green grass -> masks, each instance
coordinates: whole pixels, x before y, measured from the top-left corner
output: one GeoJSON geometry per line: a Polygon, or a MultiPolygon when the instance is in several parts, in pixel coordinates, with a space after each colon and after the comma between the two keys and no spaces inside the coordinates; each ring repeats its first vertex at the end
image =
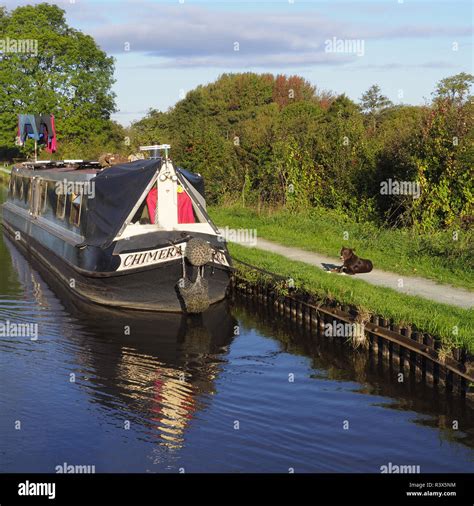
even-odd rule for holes
{"type": "Polygon", "coordinates": [[[405,275],[419,276],[460,287],[474,289],[474,232],[459,231],[457,240],[453,240],[453,231],[441,231],[427,235],[421,235],[409,230],[383,229],[369,223],[359,223],[345,218],[332,211],[318,209],[304,214],[295,214],[287,211],[261,212],[251,209],[239,207],[210,207],[209,212],[214,221],[221,227],[257,229],[257,236],[286,245],[324,254],[337,258],[342,245],[355,248],[358,255],[372,260],[375,268],[405,275]],[[344,233],[348,233],[348,240],[344,239],[344,233]]]}
{"type": "Polygon", "coordinates": [[[1,166],[0,164],[0,174],[7,176],[9,175],[13,167],[11,164],[11,166],[5,165],[7,166],[1,166]]]}
{"type": "MultiPolygon", "coordinates": [[[[373,286],[357,279],[329,274],[308,264],[291,260],[276,254],[253,248],[248,248],[237,244],[229,243],[230,254],[235,258],[294,280],[296,288],[306,291],[321,299],[332,299],[344,304],[354,305],[361,310],[390,319],[401,325],[413,324],[420,330],[441,338],[443,344],[448,348],[463,346],[474,354],[474,310],[466,310],[452,306],[437,303],[418,297],[401,294],[391,289],[373,286]]],[[[234,266],[239,268],[239,263],[234,266]]]]}

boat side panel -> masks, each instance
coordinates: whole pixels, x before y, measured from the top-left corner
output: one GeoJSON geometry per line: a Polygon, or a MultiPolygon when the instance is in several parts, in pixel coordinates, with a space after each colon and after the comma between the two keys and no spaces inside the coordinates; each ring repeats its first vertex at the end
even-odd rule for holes
{"type": "Polygon", "coordinates": [[[113,270],[114,265],[118,266],[119,260],[111,257],[111,251],[103,251],[97,248],[87,248],[87,251],[75,246],[80,243],[80,236],[74,235],[51,224],[43,220],[43,223],[30,217],[27,211],[17,207],[7,206],[3,206],[3,219],[6,225],[12,229],[13,236],[17,231],[22,236],[32,239],[46,248],[71,265],[86,271],[97,272],[108,269],[113,270]]]}
{"type": "MultiPolygon", "coordinates": [[[[158,265],[150,269],[130,272],[120,276],[100,277],[92,277],[81,274],[54,252],[46,248],[34,238],[23,235],[20,240],[16,241],[29,254],[33,255],[55,274],[58,279],[75,294],[83,298],[100,304],[118,307],[154,311],[163,311],[178,312],[183,311],[183,305],[177,290],[177,284],[183,273],[181,260],[177,260],[158,265]]],[[[225,298],[230,278],[230,270],[208,265],[206,265],[204,275],[209,281],[209,299],[212,304],[225,298]]],[[[197,273],[197,268],[187,267],[187,275],[194,280],[197,273]]],[[[14,236],[12,228],[7,226],[7,231],[14,236]]]]}
{"type": "MultiPolygon", "coordinates": [[[[158,231],[142,236],[137,236],[119,241],[104,250],[94,246],[77,247],[81,242],[81,237],[43,219],[32,218],[27,211],[14,205],[8,204],[3,207],[3,217],[5,222],[15,232],[19,231],[23,235],[30,237],[58,256],[85,275],[96,276],[114,275],[120,264],[120,254],[140,252],[170,246],[170,244],[183,241],[183,234],[179,231],[158,231]]],[[[225,243],[220,241],[216,236],[195,233],[192,237],[199,237],[207,241],[216,248],[223,251],[230,265],[230,260],[225,243]]]]}

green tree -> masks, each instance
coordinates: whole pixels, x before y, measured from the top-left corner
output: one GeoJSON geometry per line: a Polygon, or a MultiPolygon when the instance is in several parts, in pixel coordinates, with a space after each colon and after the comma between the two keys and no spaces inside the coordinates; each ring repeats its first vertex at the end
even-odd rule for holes
{"type": "MultiPolygon", "coordinates": [[[[55,115],[59,143],[68,146],[68,154],[74,157],[76,148],[89,144],[96,150],[111,140],[110,132],[113,128],[110,121],[110,114],[115,111],[115,97],[111,89],[113,82],[113,58],[109,57],[100,49],[92,38],[69,26],[65,19],[65,12],[57,6],[43,3],[33,6],[19,7],[10,12],[0,10],[0,26],[3,36],[12,39],[29,39],[37,41],[37,54],[5,52],[0,58],[0,148],[4,154],[13,151],[16,132],[17,115],[21,113],[51,113],[55,115]]],[[[95,155],[89,151],[89,156],[95,155]]]]}
{"type": "Polygon", "coordinates": [[[469,96],[470,88],[474,82],[474,75],[463,72],[452,76],[442,79],[437,85],[434,95],[435,100],[446,100],[457,105],[465,104],[469,96]]]}
{"type": "Polygon", "coordinates": [[[375,84],[368,89],[362,96],[360,100],[362,111],[368,115],[371,121],[373,131],[375,131],[377,124],[377,118],[382,111],[392,105],[391,101],[387,97],[381,94],[381,90],[379,86],[375,84]]]}
{"type": "Polygon", "coordinates": [[[412,225],[414,216],[413,209],[414,201],[411,195],[388,195],[381,193],[381,183],[390,179],[398,181],[407,181],[418,182],[418,174],[415,156],[417,150],[418,138],[429,111],[429,107],[423,107],[402,105],[391,108],[383,115],[375,137],[371,137],[371,145],[374,150],[376,161],[375,165],[376,169],[372,177],[368,178],[368,194],[372,196],[376,202],[379,215],[388,225],[412,225]]]}
{"type": "MultiPolygon", "coordinates": [[[[319,200],[324,207],[335,208],[346,212],[354,210],[364,198],[365,190],[365,171],[370,172],[371,164],[363,119],[359,106],[344,95],[340,95],[332,103],[319,127],[319,133],[314,153],[316,164],[321,180],[320,195],[319,200]]],[[[368,206],[364,205],[357,214],[361,216],[368,206]]]]}
{"type": "Polygon", "coordinates": [[[238,200],[246,205],[282,205],[295,210],[322,206],[366,220],[383,220],[391,225],[411,225],[426,228],[452,225],[472,214],[472,167],[474,163],[472,102],[467,91],[459,91],[454,100],[444,92],[450,81],[442,80],[433,104],[424,106],[392,106],[375,85],[364,96],[360,106],[344,95],[335,97],[327,93],[324,100],[316,88],[302,78],[250,73],[222,75],[214,82],[190,91],[186,97],[166,112],[152,111],[128,130],[133,146],[157,141],[171,143],[174,160],[183,167],[200,172],[206,177],[210,201],[238,200]],[[417,201],[404,195],[380,195],[380,181],[390,179],[418,182],[422,185],[422,195],[417,201]]]}
{"type": "Polygon", "coordinates": [[[474,163],[474,108],[469,91],[473,81],[472,76],[463,73],[442,80],[438,83],[434,95],[434,102],[417,137],[413,156],[417,167],[418,177],[422,189],[421,197],[414,202],[413,214],[416,223],[425,229],[430,229],[457,224],[462,226],[463,220],[470,220],[474,212],[474,174],[472,170],[474,163]]]}

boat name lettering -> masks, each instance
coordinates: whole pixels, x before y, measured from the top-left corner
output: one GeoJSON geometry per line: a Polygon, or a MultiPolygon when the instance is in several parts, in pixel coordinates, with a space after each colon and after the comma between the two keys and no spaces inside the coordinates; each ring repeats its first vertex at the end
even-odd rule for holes
{"type": "MultiPolygon", "coordinates": [[[[157,264],[181,258],[185,251],[186,243],[183,243],[178,245],[170,246],[164,248],[148,251],[123,254],[120,254],[121,264],[117,270],[119,271],[157,264]]],[[[229,266],[225,253],[223,251],[215,250],[213,257],[213,262],[225,266],[229,266]]]]}
{"type": "Polygon", "coordinates": [[[182,252],[180,247],[171,246],[160,250],[149,251],[140,253],[135,253],[127,255],[125,257],[123,264],[124,267],[132,267],[145,265],[181,256],[182,252]]]}

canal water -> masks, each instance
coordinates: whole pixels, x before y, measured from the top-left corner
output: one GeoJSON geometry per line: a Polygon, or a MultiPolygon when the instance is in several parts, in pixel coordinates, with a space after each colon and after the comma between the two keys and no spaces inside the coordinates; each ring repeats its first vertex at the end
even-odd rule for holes
{"type": "Polygon", "coordinates": [[[0,472],[56,472],[65,466],[88,466],[96,472],[381,472],[381,466],[419,466],[419,472],[474,472],[474,412],[461,401],[409,381],[399,384],[395,373],[371,362],[363,352],[313,338],[261,310],[232,301],[215,306],[202,317],[146,315],[96,308],[72,299],[33,259],[25,257],[3,234],[0,238],[0,442],[0,472]],[[21,337],[17,335],[20,323],[24,324],[21,337]]]}

